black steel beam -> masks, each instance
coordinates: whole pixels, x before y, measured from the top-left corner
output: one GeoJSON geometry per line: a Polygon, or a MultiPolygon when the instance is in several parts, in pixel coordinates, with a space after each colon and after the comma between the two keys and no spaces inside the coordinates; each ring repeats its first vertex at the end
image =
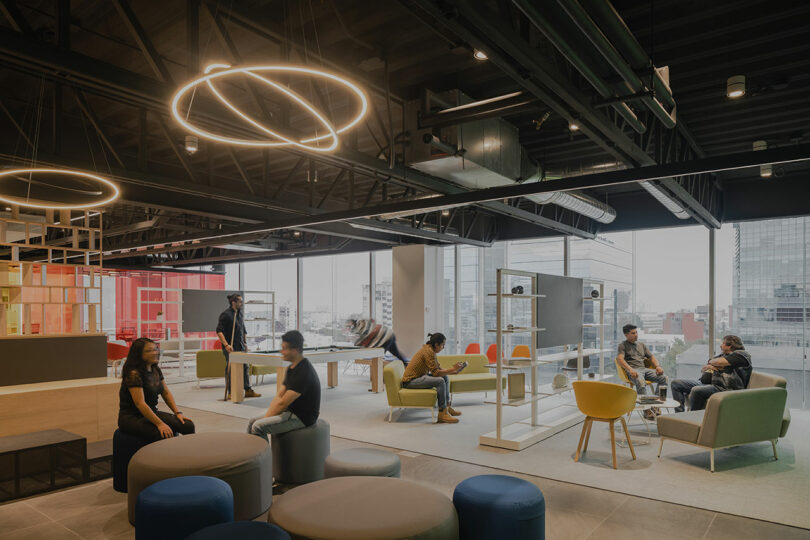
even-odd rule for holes
{"type": "Polygon", "coordinates": [[[656,180],[677,176],[696,175],[721,171],[746,168],[767,164],[810,161],[810,144],[801,145],[701,159],[691,161],[601,173],[541,182],[509,185],[425,199],[387,203],[372,207],[339,211],[310,216],[294,217],[234,228],[226,234],[213,235],[202,233],[178,239],[185,241],[284,229],[376,216],[411,210],[422,210],[426,212],[446,207],[480,203],[534,194],[585,189],[656,180]]]}
{"type": "Polygon", "coordinates": [[[161,58],[131,7],[128,0],[112,0],[113,3],[129,31],[144,55],[147,62],[161,81],[171,84],[174,84],[171,76],[161,58]]]}

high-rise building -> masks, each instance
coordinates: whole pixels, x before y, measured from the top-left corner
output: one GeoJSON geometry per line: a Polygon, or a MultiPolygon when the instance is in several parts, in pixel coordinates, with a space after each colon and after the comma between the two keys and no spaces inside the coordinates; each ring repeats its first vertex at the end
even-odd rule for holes
{"type": "MultiPolygon", "coordinates": [[[[393,295],[392,284],[389,280],[382,282],[378,282],[375,286],[375,320],[379,323],[391,327],[393,326],[393,295]]],[[[363,315],[370,313],[370,306],[369,301],[370,293],[370,289],[369,285],[363,285],[363,315]]]]}
{"type": "Polygon", "coordinates": [[[807,347],[810,335],[806,324],[810,311],[805,298],[807,267],[806,260],[810,237],[806,234],[810,221],[806,217],[755,222],[743,222],[734,225],[736,246],[733,275],[733,300],[731,325],[747,345],[758,345],[801,348],[807,347]]]}

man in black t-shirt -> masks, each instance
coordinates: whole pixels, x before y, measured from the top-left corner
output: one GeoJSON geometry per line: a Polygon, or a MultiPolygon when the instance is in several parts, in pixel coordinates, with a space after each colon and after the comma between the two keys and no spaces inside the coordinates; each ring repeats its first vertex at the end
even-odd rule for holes
{"type": "Polygon", "coordinates": [[[708,400],[715,392],[744,389],[748,386],[752,370],[751,355],[745,350],[740,337],[732,335],[727,335],[722,339],[721,348],[723,354],[710,360],[707,365],[701,368],[703,375],[700,380],[677,379],[671,382],[673,398],[681,404],[675,411],[680,412],[684,411],[685,396],[689,396],[690,410],[704,410],[708,400]]]}
{"type": "MultiPolygon", "coordinates": [[[[238,352],[247,351],[245,326],[243,308],[244,303],[241,295],[235,293],[227,296],[230,307],[221,313],[218,319],[216,331],[225,360],[226,400],[230,390],[229,356],[231,352],[238,352]]],[[[249,379],[249,367],[246,363],[241,365],[245,394],[245,398],[261,397],[260,393],[255,392],[251,387],[249,379]]]]}
{"type": "Polygon", "coordinates": [[[268,440],[268,434],[283,433],[312,425],[317,421],[319,415],[321,386],[317,373],[312,365],[303,355],[303,337],[300,332],[293,330],[285,333],[282,337],[282,346],[281,353],[284,360],[292,363],[287,369],[283,383],[264,416],[251,419],[247,428],[248,432],[268,440]]]}

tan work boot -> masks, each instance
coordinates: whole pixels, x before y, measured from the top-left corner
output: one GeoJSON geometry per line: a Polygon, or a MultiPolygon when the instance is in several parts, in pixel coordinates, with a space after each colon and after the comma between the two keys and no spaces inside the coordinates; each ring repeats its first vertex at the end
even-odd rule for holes
{"type": "Polygon", "coordinates": [[[247,390],[245,393],[245,397],[248,398],[257,398],[262,396],[262,394],[258,393],[251,389],[252,390],[247,390]]]}
{"type": "Polygon", "coordinates": [[[460,411],[456,410],[449,406],[447,408],[447,412],[449,412],[449,414],[455,417],[456,416],[461,416],[462,414],[460,411]]]}
{"type": "Polygon", "coordinates": [[[458,423],[459,420],[450,415],[447,411],[447,409],[441,409],[438,414],[437,423],[458,423]]]}

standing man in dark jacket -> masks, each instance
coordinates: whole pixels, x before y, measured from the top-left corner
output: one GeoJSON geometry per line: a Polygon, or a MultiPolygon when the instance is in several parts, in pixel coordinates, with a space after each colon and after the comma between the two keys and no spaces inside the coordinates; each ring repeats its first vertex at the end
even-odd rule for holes
{"type": "Polygon", "coordinates": [[[671,384],[673,398],[681,404],[675,411],[683,413],[685,399],[688,394],[690,403],[690,410],[704,410],[708,400],[715,392],[744,389],[748,386],[752,370],[751,355],[745,350],[740,337],[733,335],[727,335],[722,339],[721,348],[723,354],[710,360],[707,365],[701,368],[702,373],[701,380],[675,379],[671,384]]]}
{"type": "MultiPolygon", "coordinates": [[[[226,397],[229,393],[230,389],[229,364],[229,353],[236,351],[246,351],[246,331],[244,323],[244,315],[242,311],[243,299],[239,294],[232,294],[227,297],[231,306],[220,314],[216,330],[226,362],[225,370],[226,388],[226,397]]],[[[255,392],[250,386],[248,364],[242,364],[244,381],[245,398],[261,397],[261,394],[255,392]]]]}

